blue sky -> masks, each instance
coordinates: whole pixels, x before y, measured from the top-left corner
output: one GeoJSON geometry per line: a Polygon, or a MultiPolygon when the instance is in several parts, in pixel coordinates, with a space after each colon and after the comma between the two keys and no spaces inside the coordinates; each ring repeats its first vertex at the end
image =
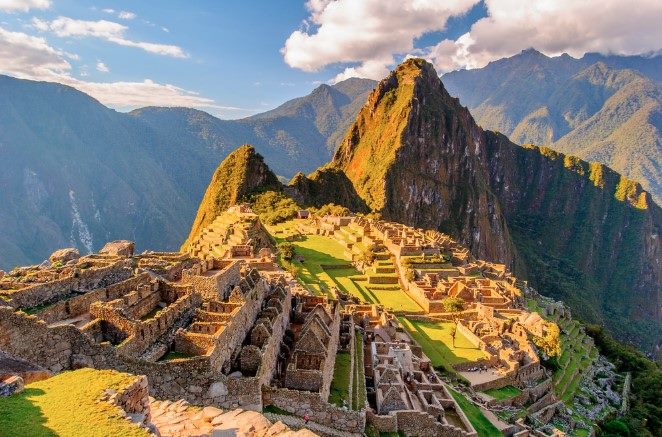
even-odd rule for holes
{"type": "Polygon", "coordinates": [[[304,95],[323,82],[332,82],[353,76],[381,78],[407,55],[423,56],[435,64],[440,73],[457,68],[473,68],[533,46],[552,56],[567,52],[578,57],[588,50],[632,54],[658,50],[660,9],[656,1],[643,0],[638,13],[609,0],[600,1],[601,8],[614,11],[595,15],[596,2],[559,0],[553,8],[543,2],[516,0],[451,0],[447,1],[403,0],[395,3],[374,0],[244,1],[142,1],[0,0],[0,69],[2,73],[30,79],[58,81],[78,88],[122,111],[149,104],[198,107],[223,118],[237,118],[270,109],[291,98],[304,95]],[[593,27],[585,34],[564,29],[571,16],[593,27]],[[638,39],[622,29],[637,22],[638,39]],[[618,24],[619,35],[612,30],[618,24]],[[601,35],[597,44],[595,34],[601,35]]]}

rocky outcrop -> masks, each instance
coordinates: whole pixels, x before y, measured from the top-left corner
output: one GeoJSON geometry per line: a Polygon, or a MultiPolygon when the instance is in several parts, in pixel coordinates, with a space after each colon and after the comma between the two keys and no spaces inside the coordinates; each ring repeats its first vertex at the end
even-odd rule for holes
{"type": "Polygon", "coordinates": [[[192,435],[201,436],[236,435],[256,437],[313,437],[317,435],[305,429],[297,431],[292,430],[281,422],[272,423],[263,415],[257,412],[239,409],[226,411],[214,407],[208,406],[201,409],[194,407],[190,407],[186,401],[180,400],[174,402],[151,400],[151,411],[153,422],[159,433],[163,437],[187,437],[192,435]]]}
{"type": "Polygon", "coordinates": [[[369,209],[366,203],[359,195],[354,186],[345,173],[336,168],[330,167],[324,167],[317,170],[308,176],[301,173],[296,174],[289,183],[285,190],[295,201],[302,205],[320,207],[326,204],[333,203],[343,205],[355,212],[368,212],[369,209]]]}
{"type": "Polygon", "coordinates": [[[80,254],[77,248],[65,248],[64,249],[60,249],[54,252],[50,255],[49,260],[51,263],[55,263],[59,262],[63,264],[76,259],[80,258],[80,254]]]}
{"type": "Polygon", "coordinates": [[[265,163],[262,156],[250,145],[243,145],[226,157],[221,163],[213,175],[200,205],[190,233],[188,238],[180,250],[186,251],[190,242],[199,234],[201,230],[213,222],[215,218],[229,207],[238,203],[247,196],[259,189],[267,189],[282,190],[282,185],[274,174],[265,163]]]}
{"type": "Polygon", "coordinates": [[[133,256],[135,247],[135,243],[131,241],[125,240],[117,240],[110,242],[106,243],[103,248],[99,252],[99,254],[109,255],[114,256],[129,257],[133,256]]]}
{"type": "Polygon", "coordinates": [[[662,335],[662,250],[659,237],[662,226],[662,212],[641,185],[626,178],[602,164],[585,162],[575,157],[558,153],[544,147],[520,146],[514,144],[501,134],[486,132],[490,188],[499,199],[518,253],[516,271],[529,280],[544,294],[562,300],[572,308],[573,314],[588,322],[605,324],[615,336],[651,350],[662,335]]]}

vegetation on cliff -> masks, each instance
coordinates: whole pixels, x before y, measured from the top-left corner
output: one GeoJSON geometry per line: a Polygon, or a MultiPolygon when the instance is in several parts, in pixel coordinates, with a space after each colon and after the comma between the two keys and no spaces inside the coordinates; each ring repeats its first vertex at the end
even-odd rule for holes
{"type": "Polygon", "coordinates": [[[642,354],[630,346],[625,346],[617,342],[600,325],[589,325],[586,331],[594,340],[601,354],[605,355],[616,367],[619,372],[631,372],[631,392],[629,398],[629,409],[624,416],[613,415],[599,424],[603,436],[658,436],[662,434],[662,406],[659,401],[662,397],[662,367],[657,363],[647,358],[642,354]]]}

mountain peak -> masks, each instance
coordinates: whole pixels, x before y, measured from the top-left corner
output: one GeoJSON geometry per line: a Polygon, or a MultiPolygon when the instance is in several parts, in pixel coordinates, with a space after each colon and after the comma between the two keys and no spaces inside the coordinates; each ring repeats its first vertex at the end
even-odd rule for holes
{"type": "Polygon", "coordinates": [[[521,56],[532,57],[542,57],[547,58],[547,56],[538,50],[532,47],[531,47],[521,51],[519,55],[521,56]]]}
{"type": "Polygon", "coordinates": [[[230,206],[238,203],[258,189],[268,189],[281,190],[282,186],[273,172],[269,169],[261,155],[250,144],[244,144],[228,155],[220,164],[214,173],[200,205],[187,241],[182,245],[182,250],[186,250],[190,242],[194,240],[201,230],[207,226],[221,213],[230,206]]]}
{"type": "Polygon", "coordinates": [[[423,227],[441,229],[469,243],[482,257],[511,261],[510,249],[504,237],[507,234],[498,207],[485,189],[487,176],[482,160],[485,153],[481,130],[473,121],[467,109],[449,95],[432,65],[423,59],[411,58],[401,64],[376,86],[334,156],[332,166],[342,171],[353,184],[358,194],[371,210],[379,212],[387,219],[423,227]],[[464,228],[460,225],[468,214],[475,218],[475,229],[464,228]],[[456,183],[461,180],[473,189],[467,190],[456,183]],[[448,199],[457,199],[451,206],[448,199]]]}

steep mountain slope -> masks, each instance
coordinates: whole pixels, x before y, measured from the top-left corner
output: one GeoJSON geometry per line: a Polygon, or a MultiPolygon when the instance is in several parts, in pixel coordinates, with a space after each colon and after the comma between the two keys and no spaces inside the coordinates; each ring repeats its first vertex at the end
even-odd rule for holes
{"type": "Polygon", "coordinates": [[[126,115],[109,109],[92,98],[72,88],[57,84],[35,82],[0,76],[0,206],[0,268],[41,262],[56,248],[75,245],[82,251],[97,250],[106,240],[124,238],[137,241],[138,247],[161,250],[178,248],[187,235],[197,206],[218,163],[239,145],[251,140],[280,174],[289,176],[301,169],[309,171],[328,160],[331,155],[329,149],[340,140],[342,130],[352,121],[375,81],[351,79],[332,86],[322,85],[308,96],[293,100],[268,113],[243,120],[233,121],[220,120],[204,112],[186,108],[145,108],[126,115]]]}
{"type": "Polygon", "coordinates": [[[214,219],[229,207],[238,203],[247,196],[258,189],[265,189],[282,190],[282,184],[266,165],[262,156],[258,154],[251,145],[243,145],[231,153],[223,160],[214,173],[202,200],[200,204],[188,238],[181,247],[182,252],[186,250],[190,241],[194,239],[204,227],[208,226],[214,219]]]}
{"type": "Polygon", "coordinates": [[[498,203],[487,187],[484,146],[468,111],[460,106],[443,88],[432,66],[421,60],[412,60],[401,65],[373,91],[334,157],[332,166],[342,169],[371,209],[378,211],[390,219],[423,227],[438,228],[458,236],[470,245],[477,256],[512,263],[512,252],[506,227],[498,203]]]}
{"type": "Polygon", "coordinates": [[[629,57],[589,54],[578,60],[567,55],[551,58],[531,49],[513,57],[496,61],[481,69],[448,73],[443,77],[449,91],[467,105],[481,126],[502,132],[516,142],[548,145],[556,150],[603,163],[631,178],[640,181],[658,201],[662,200],[662,173],[658,164],[662,155],[660,131],[662,127],[662,91],[659,81],[662,77],[662,56],[649,57],[633,56],[629,57]]]}
{"type": "MultiPolygon", "coordinates": [[[[447,93],[431,65],[421,60],[408,60],[400,66],[374,90],[330,164],[321,170],[343,172],[366,204],[389,219],[415,226],[437,228],[455,235],[477,255],[510,264],[543,293],[566,300],[576,314],[588,321],[601,322],[622,339],[628,339],[651,351],[662,334],[662,315],[659,308],[662,290],[662,254],[659,237],[662,226],[662,212],[640,185],[623,177],[604,165],[590,163],[543,148],[517,146],[502,135],[479,128],[467,110],[447,93]]],[[[328,187],[317,187],[316,193],[338,190],[334,184],[328,187]]],[[[310,180],[319,182],[319,176],[311,175],[310,180]]]]}
{"type": "Polygon", "coordinates": [[[0,230],[0,266],[4,267],[44,260],[53,249],[74,245],[85,251],[96,249],[108,239],[125,238],[135,240],[143,247],[148,244],[156,250],[172,247],[185,236],[183,232],[191,218],[180,210],[193,210],[195,200],[164,173],[147,145],[157,143],[154,135],[133,119],[105,107],[90,97],[71,88],[57,84],[26,81],[0,76],[0,230]]]}
{"type": "MultiPolygon", "coordinates": [[[[311,171],[328,160],[369,93],[375,85],[374,81],[363,79],[349,79],[332,86],[322,84],[306,96],[289,101],[273,110],[240,120],[220,120],[206,113],[188,108],[169,108],[149,107],[133,111],[131,115],[149,124],[159,135],[161,142],[175,148],[187,143],[189,149],[198,151],[186,160],[194,165],[204,159],[206,151],[219,152],[222,157],[241,144],[250,143],[265,156],[276,173],[289,178],[299,171],[311,171]]],[[[182,165],[179,171],[190,167],[182,165]]]]}

